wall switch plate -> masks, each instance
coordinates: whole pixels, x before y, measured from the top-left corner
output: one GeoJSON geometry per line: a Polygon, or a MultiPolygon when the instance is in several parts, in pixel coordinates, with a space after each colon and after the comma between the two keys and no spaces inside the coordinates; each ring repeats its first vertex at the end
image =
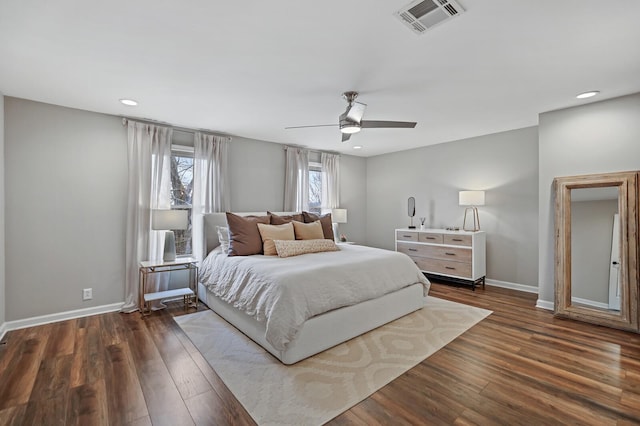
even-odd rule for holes
{"type": "Polygon", "coordinates": [[[83,289],[83,300],[88,300],[92,299],[92,288],[86,288],[88,289],[83,289]]]}

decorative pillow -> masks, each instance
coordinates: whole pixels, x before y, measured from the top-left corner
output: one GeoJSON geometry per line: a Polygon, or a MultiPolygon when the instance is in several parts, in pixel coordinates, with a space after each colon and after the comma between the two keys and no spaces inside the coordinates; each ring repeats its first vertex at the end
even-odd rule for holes
{"type": "Polygon", "coordinates": [[[273,240],[279,257],[284,258],[308,253],[312,253],[332,251],[337,251],[341,250],[337,246],[334,241],[322,238],[323,239],[301,240],[273,240]]]}
{"type": "Polygon", "coordinates": [[[294,221],[292,222],[295,232],[295,239],[300,240],[305,240],[320,239],[324,238],[322,227],[320,222],[318,221],[311,223],[305,223],[294,221]]]}
{"type": "Polygon", "coordinates": [[[304,223],[310,223],[319,220],[322,226],[324,238],[334,240],[332,225],[332,221],[331,212],[324,215],[317,215],[313,213],[306,212],[302,212],[304,219],[304,223]]]}
{"type": "Polygon", "coordinates": [[[304,217],[301,212],[300,214],[286,215],[280,216],[267,211],[267,214],[271,215],[271,224],[276,225],[278,225],[291,222],[293,220],[301,222],[304,222],[304,217]]]}
{"type": "Polygon", "coordinates": [[[243,256],[248,255],[261,254],[263,250],[263,243],[257,225],[259,223],[270,224],[270,216],[240,216],[227,212],[226,214],[230,240],[228,254],[230,256],[243,256]]]}
{"type": "Polygon", "coordinates": [[[284,240],[295,240],[294,228],[293,224],[290,222],[279,225],[268,225],[260,223],[257,224],[263,243],[263,250],[265,255],[276,256],[277,253],[273,239],[284,240]]]}
{"type": "Polygon", "coordinates": [[[228,227],[216,226],[217,230],[218,239],[220,243],[222,252],[224,253],[228,253],[230,240],[229,242],[229,229],[228,227]]]}

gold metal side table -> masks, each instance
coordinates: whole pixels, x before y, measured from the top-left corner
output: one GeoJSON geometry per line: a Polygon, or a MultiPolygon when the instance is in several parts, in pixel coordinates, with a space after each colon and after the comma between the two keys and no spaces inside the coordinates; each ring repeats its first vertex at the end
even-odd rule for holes
{"type": "Polygon", "coordinates": [[[185,307],[195,307],[197,311],[198,297],[198,287],[197,283],[198,271],[197,262],[195,258],[191,257],[182,257],[175,260],[166,262],[161,260],[155,261],[144,261],[140,262],[139,273],[139,309],[144,316],[150,314],[150,304],[154,301],[163,299],[176,298],[182,296],[184,301],[185,307]],[[147,292],[147,286],[150,274],[187,270],[189,275],[187,287],[155,292],[147,292]]]}

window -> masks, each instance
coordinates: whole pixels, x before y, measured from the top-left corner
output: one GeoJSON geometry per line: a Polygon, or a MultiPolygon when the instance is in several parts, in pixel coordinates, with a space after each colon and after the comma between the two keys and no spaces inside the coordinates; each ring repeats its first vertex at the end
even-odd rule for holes
{"type": "Polygon", "coordinates": [[[170,197],[171,205],[171,209],[179,209],[188,210],[188,226],[186,230],[175,230],[176,256],[188,256],[192,254],[192,226],[191,219],[193,184],[193,166],[194,156],[192,147],[173,145],[172,150],[170,169],[171,177],[171,192],[170,197]]]}
{"type": "Polygon", "coordinates": [[[322,206],[322,172],[320,163],[313,162],[309,162],[309,211],[315,213],[320,214],[322,206]]]}

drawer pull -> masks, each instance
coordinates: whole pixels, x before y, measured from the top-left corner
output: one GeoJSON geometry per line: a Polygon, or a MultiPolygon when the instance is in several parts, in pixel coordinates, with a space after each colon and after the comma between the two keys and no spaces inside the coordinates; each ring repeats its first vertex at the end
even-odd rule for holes
{"type": "Polygon", "coordinates": [[[447,266],[445,268],[450,270],[454,270],[457,268],[453,267],[447,266]]]}
{"type": "Polygon", "coordinates": [[[445,254],[450,256],[454,256],[457,254],[449,252],[445,252],[445,254]]]}
{"type": "Polygon", "coordinates": [[[417,252],[418,250],[414,248],[409,248],[408,250],[410,251],[417,252]]]}
{"type": "Polygon", "coordinates": [[[456,241],[462,242],[463,240],[458,238],[454,238],[451,240],[456,241]]]}
{"type": "Polygon", "coordinates": [[[411,235],[403,235],[404,238],[410,238],[413,236],[411,235]]]}
{"type": "Polygon", "coordinates": [[[437,239],[434,237],[426,237],[426,239],[433,240],[437,239]]]}

